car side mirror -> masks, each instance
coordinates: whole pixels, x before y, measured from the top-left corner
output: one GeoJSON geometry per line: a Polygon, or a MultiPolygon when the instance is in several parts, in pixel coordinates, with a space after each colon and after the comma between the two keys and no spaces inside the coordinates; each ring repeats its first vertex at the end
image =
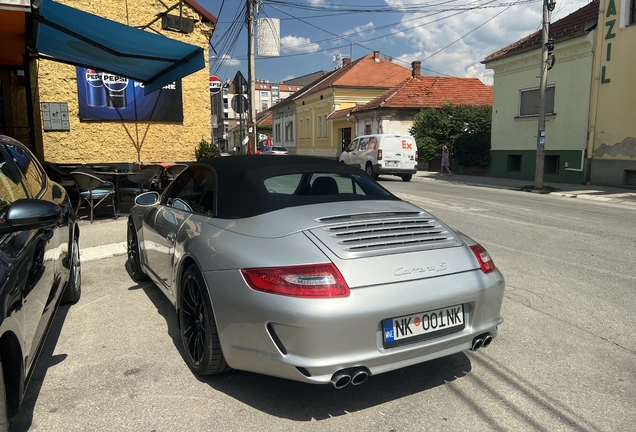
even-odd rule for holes
{"type": "Polygon", "coordinates": [[[15,231],[36,229],[48,227],[54,225],[60,220],[62,211],[58,205],[48,201],[33,199],[21,199],[11,204],[7,210],[5,218],[6,225],[0,227],[0,232],[11,232],[15,231]]]}
{"type": "Polygon", "coordinates": [[[160,198],[160,194],[154,190],[149,192],[143,193],[139,195],[135,198],[135,204],[144,206],[153,205],[159,202],[160,198]]]}

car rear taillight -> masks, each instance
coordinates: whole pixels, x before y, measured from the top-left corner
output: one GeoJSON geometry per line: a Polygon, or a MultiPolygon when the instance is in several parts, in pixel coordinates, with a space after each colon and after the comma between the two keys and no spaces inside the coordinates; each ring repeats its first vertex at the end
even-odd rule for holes
{"type": "Polygon", "coordinates": [[[287,155],[290,153],[287,151],[285,151],[284,154],[287,155]]]}
{"type": "Polygon", "coordinates": [[[477,244],[469,247],[475,255],[480,265],[482,272],[486,274],[491,272],[495,270],[495,266],[494,262],[487,251],[481,245],[477,244]]]}
{"type": "Polygon", "coordinates": [[[380,149],[378,149],[378,153],[377,158],[378,161],[382,160],[382,150],[380,149]]]}
{"type": "Polygon", "coordinates": [[[418,162],[418,152],[416,149],[415,154],[415,162],[418,162]]]}
{"type": "Polygon", "coordinates": [[[341,274],[332,263],[321,264],[266,268],[241,269],[241,272],[247,283],[254,290],[268,293],[295,297],[314,298],[324,298],[345,297],[349,295],[349,288],[341,274]]]}

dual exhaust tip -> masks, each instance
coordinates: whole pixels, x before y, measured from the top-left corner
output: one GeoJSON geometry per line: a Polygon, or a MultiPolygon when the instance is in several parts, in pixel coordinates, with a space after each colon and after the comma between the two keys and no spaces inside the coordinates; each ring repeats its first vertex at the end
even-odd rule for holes
{"type": "MultiPolygon", "coordinates": [[[[371,373],[364,367],[356,367],[338,371],[332,376],[331,383],[336,389],[342,389],[350,384],[356,386],[365,382],[371,373]]],[[[472,342],[471,349],[473,351],[477,351],[478,349],[488,347],[494,339],[493,335],[490,333],[485,333],[475,337],[472,342]]]]}
{"type": "Polygon", "coordinates": [[[470,350],[472,351],[476,351],[481,348],[484,347],[484,348],[490,345],[493,339],[493,335],[490,333],[485,333],[483,334],[475,337],[473,340],[470,350]]]}
{"type": "Polygon", "coordinates": [[[332,376],[331,383],[336,389],[341,389],[345,387],[350,384],[356,386],[361,384],[366,381],[370,374],[367,368],[361,367],[354,367],[356,368],[345,369],[338,371],[332,376]]]}

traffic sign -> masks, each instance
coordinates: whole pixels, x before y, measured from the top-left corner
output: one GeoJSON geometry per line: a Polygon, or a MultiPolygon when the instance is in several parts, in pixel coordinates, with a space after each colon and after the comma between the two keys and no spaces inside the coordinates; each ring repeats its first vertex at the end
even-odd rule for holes
{"type": "Polygon", "coordinates": [[[232,109],[237,113],[242,114],[248,111],[248,101],[246,97],[242,95],[235,95],[231,102],[232,109]]]}
{"type": "Polygon", "coordinates": [[[240,71],[237,71],[236,76],[235,74],[234,80],[235,94],[247,94],[248,92],[248,84],[244,77],[240,71]]]}
{"type": "Polygon", "coordinates": [[[220,92],[222,85],[221,79],[218,77],[213,75],[209,77],[210,93],[213,94],[220,92]]]}

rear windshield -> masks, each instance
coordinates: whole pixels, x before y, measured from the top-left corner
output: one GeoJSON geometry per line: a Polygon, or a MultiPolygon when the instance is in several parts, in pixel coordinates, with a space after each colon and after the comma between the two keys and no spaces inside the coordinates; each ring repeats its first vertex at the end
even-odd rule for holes
{"type": "Polygon", "coordinates": [[[272,199],[289,201],[308,196],[325,198],[348,197],[354,196],[363,197],[385,197],[390,195],[387,191],[371,180],[354,174],[346,173],[299,173],[274,176],[263,181],[269,195],[272,199]]]}

